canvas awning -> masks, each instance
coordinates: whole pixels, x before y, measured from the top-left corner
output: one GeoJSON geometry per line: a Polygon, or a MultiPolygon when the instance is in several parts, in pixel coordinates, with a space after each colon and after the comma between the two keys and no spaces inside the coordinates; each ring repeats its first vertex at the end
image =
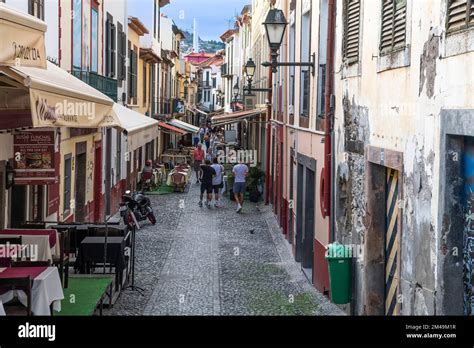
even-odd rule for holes
{"type": "Polygon", "coordinates": [[[172,124],[171,125],[184,130],[191,133],[196,133],[199,131],[199,127],[197,127],[193,125],[180,120],[174,119],[172,119],[168,121],[168,124],[172,124]]]}
{"type": "Polygon", "coordinates": [[[10,7],[0,1],[0,31],[2,34],[2,40],[0,40],[0,64],[3,65],[16,66],[16,65],[46,68],[46,54],[44,33],[48,30],[46,23],[35,17],[10,7]]]}
{"type": "Polygon", "coordinates": [[[173,126],[165,122],[161,121],[160,120],[159,125],[164,131],[172,132],[175,133],[179,135],[184,135],[188,133],[188,131],[183,130],[179,128],[173,126]]]}
{"type": "Polygon", "coordinates": [[[216,126],[218,125],[222,125],[234,123],[238,122],[245,119],[257,116],[266,111],[265,109],[251,109],[253,110],[248,110],[244,111],[231,113],[227,114],[217,115],[211,118],[211,123],[216,126]]]}
{"type": "Polygon", "coordinates": [[[136,149],[146,144],[159,136],[159,130],[158,126],[159,122],[140,113],[116,103],[113,106],[113,111],[117,117],[120,124],[116,128],[120,129],[127,135],[129,148],[131,150],[136,149]]]}
{"type": "MultiPolygon", "coordinates": [[[[47,62],[47,69],[34,67],[16,66],[6,66],[0,67],[0,81],[4,82],[11,87],[0,87],[0,94],[9,93],[12,87],[16,87],[16,98],[14,105],[16,110],[28,110],[29,112],[23,114],[23,118],[30,118],[20,120],[13,118],[9,120],[0,117],[0,129],[18,128],[18,123],[23,127],[41,128],[49,127],[95,128],[106,127],[115,127],[121,125],[112,109],[114,102],[104,94],[50,62],[47,62]],[[21,91],[26,98],[22,99],[21,91]]],[[[10,107],[0,104],[1,112],[8,112],[10,107]]]]}

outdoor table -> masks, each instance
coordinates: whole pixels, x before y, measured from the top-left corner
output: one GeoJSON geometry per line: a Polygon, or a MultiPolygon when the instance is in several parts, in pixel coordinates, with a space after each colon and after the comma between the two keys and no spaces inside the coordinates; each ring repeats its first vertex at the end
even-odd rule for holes
{"type": "MultiPolygon", "coordinates": [[[[86,237],[81,243],[76,261],[75,267],[80,270],[81,273],[89,273],[88,266],[92,263],[99,263],[103,264],[104,260],[104,251],[105,237],[86,237]]],[[[125,269],[125,237],[107,237],[107,254],[106,263],[113,264],[115,268],[116,284],[116,290],[121,282],[123,270],[125,269]]]]}
{"type": "MultiPolygon", "coordinates": [[[[31,295],[32,301],[32,313],[36,315],[51,315],[50,307],[53,303],[53,309],[59,313],[61,309],[61,300],[64,299],[64,295],[57,267],[11,267],[0,269],[0,278],[21,278],[29,276],[33,279],[32,291],[31,295]]],[[[0,301],[6,303],[12,300],[16,297],[24,306],[27,306],[27,297],[24,291],[20,290],[9,290],[0,294],[0,301]]]]}
{"type": "Polygon", "coordinates": [[[37,261],[52,261],[54,256],[59,255],[60,253],[58,239],[59,241],[57,230],[51,229],[36,230],[32,229],[5,229],[0,231],[0,238],[17,237],[22,237],[22,244],[31,245],[38,245],[38,250],[37,261]]]}

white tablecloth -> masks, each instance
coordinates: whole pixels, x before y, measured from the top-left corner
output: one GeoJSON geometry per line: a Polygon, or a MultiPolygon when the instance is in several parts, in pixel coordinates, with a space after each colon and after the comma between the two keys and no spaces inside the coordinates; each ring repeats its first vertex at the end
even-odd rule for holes
{"type": "Polygon", "coordinates": [[[60,235],[56,234],[56,244],[52,247],[50,247],[49,242],[49,235],[40,235],[4,234],[0,234],[0,238],[13,238],[22,237],[22,245],[37,245],[38,250],[37,261],[52,261],[53,257],[60,254],[59,243],[59,236],[60,235]]]}
{"type": "MultiPolygon", "coordinates": [[[[49,267],[33,280],[32,293],[32,311],[34,315],[50,315],[50,306],[53,302],[53,309],[59,313],[61,310],[61,303],[60,301],[64,299],[64,295],[57,267],[49,267]]],[[[5,304],[17,297],[24,306],[27,306],[27,297],[23,290],[12,290],[0,295],[0,303],[2,300],[5,304]]]]}
{"type": "Polygon", "coordinates": [[[5,316],[6,314],[4,310],[3,304],[1,300],[0,301],[0,316],[5,316]]]}

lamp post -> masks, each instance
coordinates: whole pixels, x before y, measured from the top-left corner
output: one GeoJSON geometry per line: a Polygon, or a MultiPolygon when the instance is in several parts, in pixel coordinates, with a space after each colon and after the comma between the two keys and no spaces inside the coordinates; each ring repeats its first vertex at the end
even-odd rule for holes
{"type": "Polygon", "coordinates": [[[271,52],[271,62],[263,62],[261,66],[271,67],[273,73],[277,73],[277,67],[282,66],[293,66],[310,67],[313,77],[315,73],[315,53],[311,54],[311,62],[277,62],[278,52],[281,46],[286,29],[288,24],[282,10],[273,8],[269,10],[269,12],[264,23],[266,34],[271,52]]]}

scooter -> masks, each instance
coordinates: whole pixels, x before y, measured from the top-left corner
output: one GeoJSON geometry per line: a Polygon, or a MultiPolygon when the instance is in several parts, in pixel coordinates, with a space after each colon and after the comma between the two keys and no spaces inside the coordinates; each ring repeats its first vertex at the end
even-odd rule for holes
{"type": "Polygon", "coordinates": [[[120,204],[120,214],[123,219],[125,225],[132,227],[140,228],[139,222],[148,219],[154,226],[156,223],[156,219],[149,198],[145,196],[143,192],[137,192],[131,193],[130,191],[126,191],[122,197],[122,201],[120,204]]]}

